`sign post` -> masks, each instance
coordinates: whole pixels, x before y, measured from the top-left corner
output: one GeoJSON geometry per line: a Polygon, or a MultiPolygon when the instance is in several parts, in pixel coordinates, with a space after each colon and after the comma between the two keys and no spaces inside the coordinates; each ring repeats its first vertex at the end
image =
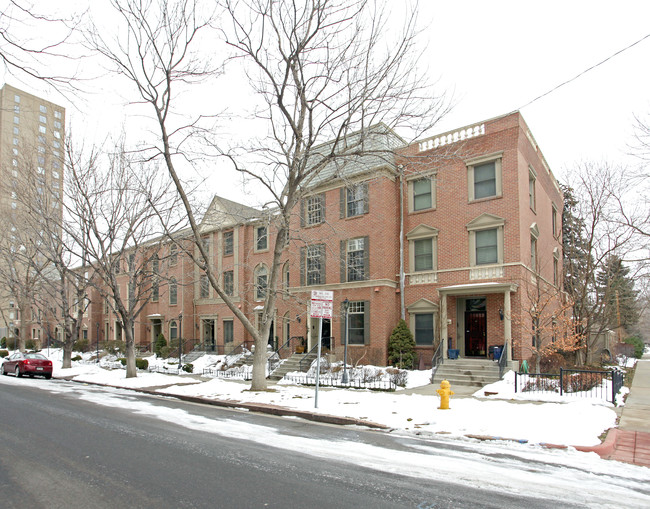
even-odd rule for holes
{"type": "Polygon", "coordinates": [[[317,363],[315,389],[315,408],[318,408],[318,396],[321,354],[322,334],[322,322],[323,318],[332,319],[333,301],[333,291],[325,291],[313,290],[311,293],[311,307],[310,316],[313,318],[319,318],[319,325],[317,351],[317,363]]]}

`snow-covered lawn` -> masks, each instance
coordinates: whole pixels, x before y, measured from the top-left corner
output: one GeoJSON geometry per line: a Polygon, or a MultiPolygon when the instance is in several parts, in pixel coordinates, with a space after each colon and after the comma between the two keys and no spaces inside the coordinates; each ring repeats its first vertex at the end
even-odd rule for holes
{"type": "MultiPolygon", "coordinates": [[[[616,414],[612,405],[596,399],[562,398],[554,394],[515,394],[512,373],[499,382],[478,391],[474,397],[461,398],[452,396],[449,410],[438,410],[439,398],[435,395],[405,394],[401,392],[378,392],[363,390],[329,389],[323,388],[319,393],[319,408],[314,408],[314,388],[289,385],[275,385],[270,392],[250,392],[250,382],[219,379],[201,380],[197,376],[139,372],[137,378],[125,379],[125,371],[121,369],[109,370],[97,365],[74,362],[71,369],[61,369],[61,351],[51,349],[50,356],[54,363],[54,377],[65,377],[79,381],[128,388],[145,388],[156,387],[161,394],[194,396],[212,400],[225,400],[248,403],[260,403],[366,420],[385,425],[405,433],[430,434],[443,434],[453,436],[478,435],[504,438],[533,443],[592,446],[600,443],[599,436],[608,429],[616,425],[616,414]],[[485,397],[485,391],[498,394],[485,397]]],[[[428,372],[413,372],[408,386],[428,384],[428,372]]],[[[195,371],[201,373],[204,366],[218,361],[206,355],[195,363],[195,371]]],[[[149,361],[156,364],[155,357],[149,361]]]]}

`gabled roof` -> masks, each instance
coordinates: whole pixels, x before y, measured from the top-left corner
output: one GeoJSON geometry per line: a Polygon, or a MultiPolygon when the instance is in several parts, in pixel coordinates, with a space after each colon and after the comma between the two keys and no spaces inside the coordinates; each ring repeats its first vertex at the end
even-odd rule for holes
{"type": "Polygon", "coordinates": [[[364,130],[349,134],[337,142],[331,141],[313,148],[308,167],[313,167],[326,158],[332,158],[313,180],[309,182],[309,187],[316,187],[333,179],[350,179],[383,167],[395,167],[395,159],[394,150],[407,143],[385,124],[377,124],[364,130]]]}
{"type": "Polygon", "coordinates": [[[241,224],[255,218],[261,217],[262,212],[254,208],[215,195],[203,217],[199,228],[201,232],[205,232],[241,224]]]}

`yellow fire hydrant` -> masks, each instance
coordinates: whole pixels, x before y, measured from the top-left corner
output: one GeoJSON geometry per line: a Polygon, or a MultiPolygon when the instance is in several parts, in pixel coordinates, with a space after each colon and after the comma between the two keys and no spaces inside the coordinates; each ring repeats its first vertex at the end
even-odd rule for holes
{"type": "Polygon", "coordinates": [[[446,380],[442,380],[440,385],[440,389],[437,390],[437,392],[440,397],[440,405],[439,409],[450,409],[449,404],[450,396],[454,394],[454,392],[450,390],[450,383],[446,380]]]}

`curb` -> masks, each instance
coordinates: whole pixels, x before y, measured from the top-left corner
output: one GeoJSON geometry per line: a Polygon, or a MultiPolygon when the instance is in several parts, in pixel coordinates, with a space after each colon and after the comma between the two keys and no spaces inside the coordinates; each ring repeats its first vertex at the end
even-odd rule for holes
{"type": "Polygon", "coordinates": [[[78,380],[72,380],[64,378],[58,379],[89,385],[93,385],[131,391],[151,395],[172,397],[179,400],[232,409],[244,409],[255,412],[279,416],[286,416],[297,417],[316,422],[338,425],[351,425],[362,426],[374,429],[385,430],[393,429],[391,427],[381,424],[354,418],[338,416],[327,414],[319,414],[304,410],[296,410],[274,405],[259,403],[247,403],[229,400],[220,400],[208,399],[195,396],[178,395],[142,388],[131,388],[78,380]]]}
{"type": "Polygon", "coordinates": [[[575,449],[582,452],[594,452],[598,454],[601,458],[606,458],[611,455],[614,450],[616,445],[618,432],[618,428],[610,428],[607,432],[606,438],[601,444],[594,446],[575,446],[575,449]]]}

